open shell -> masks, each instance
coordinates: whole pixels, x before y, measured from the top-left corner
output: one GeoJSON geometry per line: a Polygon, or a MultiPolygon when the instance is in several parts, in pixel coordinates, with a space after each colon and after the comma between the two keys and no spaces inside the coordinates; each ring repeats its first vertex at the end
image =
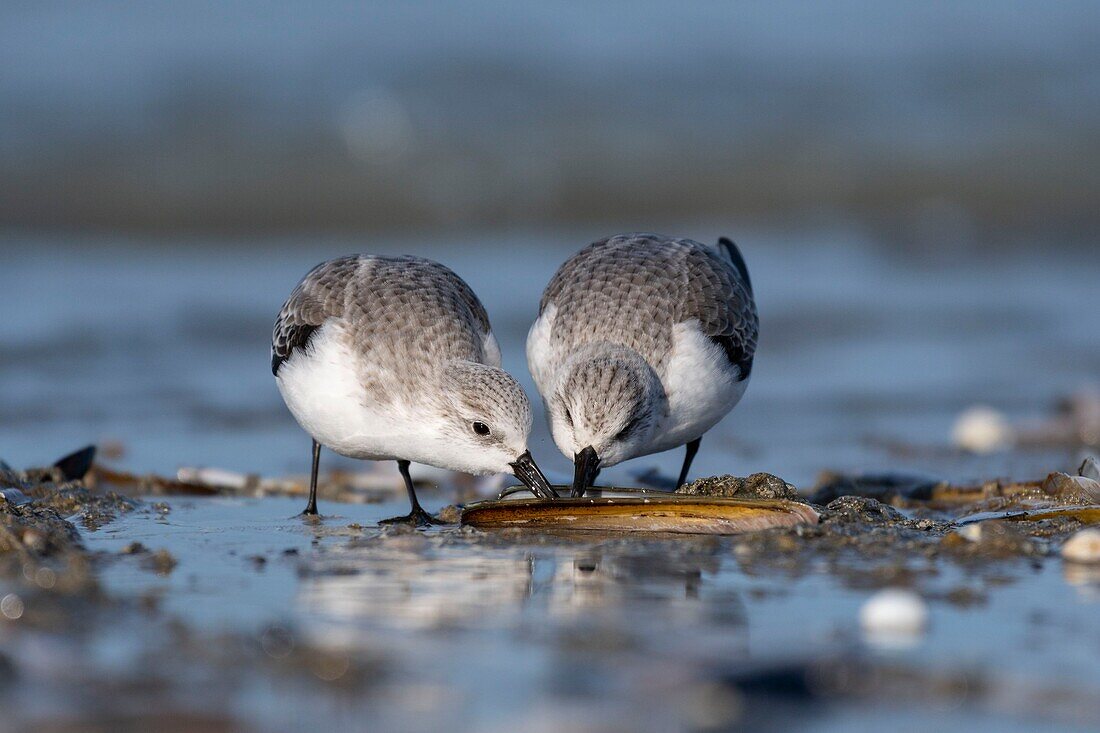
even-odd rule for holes
{"type": "Polygon", "coordinates": [[[469,504],[462,510],[461,525],[482,528],[518,528],[607,532],[629,532],[727,535],[801,524],[817,524],[819,516],[813,508],[803,503],[784,500],[754,500],[671,494],[662,492],[637,492],[617,490],[600,492],[597,496],[551,500],[527,499],[491,500],[469,504]]]}

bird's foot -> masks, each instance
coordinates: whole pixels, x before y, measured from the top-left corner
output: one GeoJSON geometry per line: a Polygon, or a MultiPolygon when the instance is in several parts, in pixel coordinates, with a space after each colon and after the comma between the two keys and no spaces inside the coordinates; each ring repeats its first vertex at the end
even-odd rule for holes
{"type": "Polygon", "coordinates": [[[416,527],[425,527],[435,525],[442,525],[446,523],[434,517],[418,506],[408,514],[403,516],[395,517],[378,521],[380,525],[408,525],[416,527]]]}

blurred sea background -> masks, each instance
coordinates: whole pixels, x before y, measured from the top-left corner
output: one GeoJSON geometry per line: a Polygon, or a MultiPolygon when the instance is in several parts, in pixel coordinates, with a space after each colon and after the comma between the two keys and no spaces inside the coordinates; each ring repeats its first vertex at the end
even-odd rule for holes
{"type": "MultiPolygon", "coordinates": [[[[769,470],[805,487],[821,469],[910,468],[957,479],[1042,475],[1076,459],[1059,448],[972,456],[949,449],[953,420],[972,404],[989,403],[1013,420],[1041,418],[1060,399],[1100,379],[1100,206],[1100,5],[1093,2],[910,3],[893,1],[696,3],[316,2],[42,3],[13,1],[0,6],[0,257],[6,298],[0,325],[0,448],[14,466],[46,462],[86,442],[117,444],[121,466],[167,474],[180,465],[209,465],[268,474],[306,471],[309,444],[279,400],[267,363],[272,318],[299,277],[320,260],[353,251],[416,253],[444,261],[470,282],[490,311],[509,368],[529,387],[522,345],[543,285],[569,253],[610,232],[648,230],[712,241],[727,234],[741,244],[755,281],[763,331],[753,381],[740,408],[705,439],[695,470],[700,474],[769,470]]],[[[565,478],[570,468],[548,436],[539,413],[533,450],[552,477],[565,478]]],[[[614,482],[652,466],[675,475],[679,451],[632,462],[607,473],[614,482]]]]}
{"type": "MultiPolygon", "coordinates": [[[[821,472],[913,471],[963,483],[1075,470],[1100,436],[1100,2],[909,2],[881,0],[730,2],[278,1],[0,2],[0,458],[15,467],[42,465],[91,442],[106,465],[145,474],[202,466],[275,476],[307,474],[310,442],[283,406],[270,372],[269,341],[275,314],[300,277],[319,261],[350,252],[413,253],[443,261],[468,281],[486,304],[508,368],[534,396],[523,347],[543,287],[570,253],[609,233],[650,230],[711,243],[724,234],[737,240],[751,269],[762,327],[752,381],[740,406],[704,438],[693,475],[771,473],[808,490],[821,472]],[[989,451],[961,451],[954,435],[960,416],[979,404],[992,408],[971,432],[989,451]]],[[[1100,711],[1096,567],[1060,562],[1049,539],[1033,538],[995,556],[1005,522],[989,522],[992,550],[941,552],[934,532],[873,520],[842,524],[828,543],[792,531],[754,553],[753,538],[549,538],[446,529],[401,534],[375,524],[407,507],[390,461],[373,467],[397,492],[381,503],[339,504],[322,495],[322,523],[299,520],[300,498],[152,497],[105,525],[76,517],[95,588],[72,596],[59,565],[36,569],[8,551],[0,583],[0,730],[327,730],[570,731],[721,730],[739,720],[757,731],[1094,730],[1100,711]],[[897,648],[860,635],[860,613],[874,589],[900,585],[921,594],[929,626],[897,648]],[[817,669],[838,688],[803,689],[817,669]]],[[[675,477],[682,450],[613,466],[600,480],[623,485],[652,469],[675,477]]],[[[552,480],[571,477],[537,406],[531,450],[552,480]]],[[[459,481],[434,473],[444,491],[420,492],[429,511],[455,501],[459,481]]],[[[373,468],[325,453],[321,470],[373,468]]]]}

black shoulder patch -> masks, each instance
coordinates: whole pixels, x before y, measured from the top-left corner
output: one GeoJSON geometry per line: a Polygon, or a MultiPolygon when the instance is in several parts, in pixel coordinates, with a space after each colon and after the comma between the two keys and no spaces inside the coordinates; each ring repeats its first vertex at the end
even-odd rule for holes
{"type": "Polygon", "coordinates": [[[745,354],[742,344],[736,341],[732,336],[724,335],[710,337],[713,341],[722,347],[731,363],[739,367],[740,373],[739,381],[743,381],[749,377],[752,369],[754,356],[745,354]]]}
{"type": "Polygon", "coordinates": [[[719,246],[726,252],[730,260],[740,274],[750,294],[753,292],[751,281],[746,263],[737,245],[730,239],[726,237],[721,237],[718,241],[719,246]]]}
{"type": "Polygon", "coordinates": [[[312,324],[302,324],[287,327],[272,350],[272,375],[277,375],[279,367],[297,350],[305,349],[313,333],[320,327],[312,324]]]}

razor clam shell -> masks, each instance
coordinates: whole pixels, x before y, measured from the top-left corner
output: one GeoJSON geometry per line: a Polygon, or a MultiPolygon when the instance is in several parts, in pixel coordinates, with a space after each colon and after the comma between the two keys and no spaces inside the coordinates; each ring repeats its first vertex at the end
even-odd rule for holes
{"type": "Polygon", "coordinates": [[[673,495],[658,496],[649,495],[629,497],[588,497],[553,500],[490,500],[467,505],[462,512],[461,524],[481,528],[519,528],[609,532],[646,532],[727,535],[802,524],[817,524],[818,514],[810,505],[786,500],[751,500],[673,495]]]}

